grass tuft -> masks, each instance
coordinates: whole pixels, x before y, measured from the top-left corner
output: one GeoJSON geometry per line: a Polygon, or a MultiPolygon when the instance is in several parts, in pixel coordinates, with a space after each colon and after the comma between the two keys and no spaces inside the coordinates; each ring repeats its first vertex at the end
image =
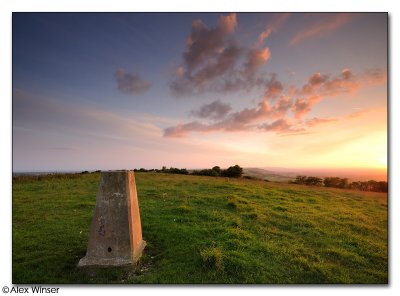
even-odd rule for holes
{"type": "Polygon", "coordinates": [[[221,271],[224,269],[223,258],[222,250],[220,248],[216,247],[211,247],[200,250],[200,253],[204,267],[219,270],[217,271],[221,271]]]}

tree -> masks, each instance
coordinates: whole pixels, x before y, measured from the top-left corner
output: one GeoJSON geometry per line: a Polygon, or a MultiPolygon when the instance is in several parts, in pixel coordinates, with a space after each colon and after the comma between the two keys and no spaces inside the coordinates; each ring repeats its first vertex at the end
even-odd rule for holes
{"type": "Polygon", "coordinates": [[[232,166],[227,169],[222,171],[222,176],[228,177],[232,177],[239,178],[242,176],[243,172],[243,168],[237,165],[233,166],[232,166]]]}
{"type": "Polygon", "coordinates": [[[216,176],[220,176],[221,174],[221,168],[218,166],[214,166],[212,169],[212,171],[214,171],[216,175],[216,176]]]}
{"type": "Polygon", "coordinates": [[[317,186],[322,186],[322,184],[323,180],[321,178],[315,177],[307,177],[306,181],[305,179],[305,183],[306,185],[317,186]]]}
{"type": "Polygon", "coordinates": [[[306,180],[307,178],[306,176],[298,175],[293,183],[300,184],[306,184],[306,180]]]}
{"type": "Polygon", "coordinates": [[[348,186],[348,180],[347,178],[331,177],[326,177],[323,182],[325,187],[330,187],[343,188],[347,188],[348,186]]]}
{"type": "Polygon", "coordinates": [[[322,181],[324,181],[320,178],[311,176],[304,176],[300,175],[296,177],[295,181],[294,181],[291,183],[307,185],[312,186],[322,186],[322,181]]]}

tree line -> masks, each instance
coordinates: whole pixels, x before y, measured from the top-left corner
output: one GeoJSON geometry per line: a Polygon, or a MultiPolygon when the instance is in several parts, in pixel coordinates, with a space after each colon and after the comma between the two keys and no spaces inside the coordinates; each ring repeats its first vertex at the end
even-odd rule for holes
{"type": "Polygon", "coordinates": [[[204,176],[223,177],[227,177],[238,178],[242,177],[243,173],[243,169],[238,165],[234,165],[226,169],[222,169],[218,166],[214,166],[214,167],[210,169],[194,170],[189,172],[186,168],[175,168],[173,167],[167,168],[164,166],[160,169],[153,169],[147,170],[143,168],[138,169],[134,169],[135,172],[151,172],[168,173],[172,174],[195,175],[204,176]]]}
{"type": "Polygon", "coordinates": [[[328,187],[341,188],[354,189],[363,191],[386,192],[388,192],[388,183],[384,181],[377,181],[373,180],[365,181],[357,181],[349,183],[348,178],[331,177],[327,177],[323,179],[318,177],[310,176],[306,176],[298,175],[295,180],[290,182],[290,183],[307,185],[312,186],[323,186],[328,187]]]}

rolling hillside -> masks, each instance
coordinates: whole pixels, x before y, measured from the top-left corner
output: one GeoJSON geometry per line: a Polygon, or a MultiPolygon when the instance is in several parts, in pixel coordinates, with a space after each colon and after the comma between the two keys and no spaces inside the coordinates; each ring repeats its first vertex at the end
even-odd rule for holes
{"type": "Polygon", "coordinates": [[[72,283],[183,283],[187,284],[210,283],[258,283],[262,284],[315,283],[378,283],[383,284],[388,283],[387,194],[302,186],[251,180],[150,173],[136,173],[136,179],[142,220],[143,236],[148,244],[139,265],[133,268],[107,268],[84,270],[76,268],[79,259],[85,255],[89,228],[94,209],[99,173],[79,175],[51,176],[36,180],[26,178],[13,181],[13,284],[43,283],[51,284],[72,283]]]}

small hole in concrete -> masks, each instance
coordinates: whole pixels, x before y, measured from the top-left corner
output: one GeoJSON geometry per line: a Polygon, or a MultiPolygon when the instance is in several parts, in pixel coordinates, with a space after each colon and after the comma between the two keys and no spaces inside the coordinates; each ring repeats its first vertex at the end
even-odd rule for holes
{"type": "Polygon", "coordinates": [[[112,248],[110,247],[108,247],[108,252],[111,252],[112,250],[112,248]]]}

